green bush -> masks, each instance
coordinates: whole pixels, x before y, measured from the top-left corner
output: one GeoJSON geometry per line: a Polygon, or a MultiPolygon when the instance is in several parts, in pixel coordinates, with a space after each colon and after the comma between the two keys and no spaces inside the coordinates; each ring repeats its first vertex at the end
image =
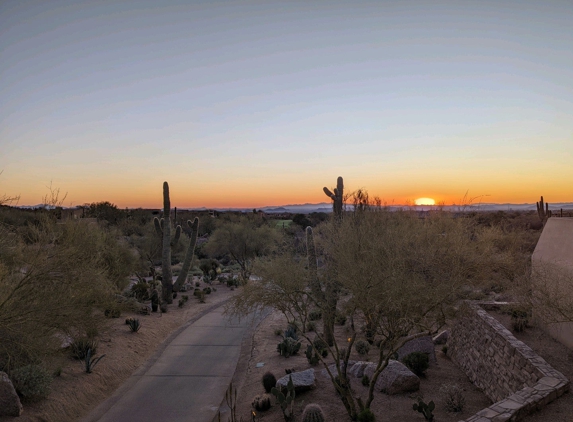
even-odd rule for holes
{"type": "Polygon", "coordinates": [[[335,316],[335,324],[338,325],[342,326],[345,325],[347,318],[345,315],[338,313],[335,316]]]}
{"type": "Polygon", "coordinates": [[[360,422],[375,422],[375,416],[373,412],[368,408],[365,408],[357,414],[357,421],[360,422]]]}
{"type": "Polygon", "coordinates": [[[429,358],[427,354],[419,352],[412,352],[403,358],[402,362],[415,374],[419,376],[423,376],[428,368],[429,366],[429,358]]]}
{"type": "Polygon", "coordinates": [[[50,373],[42,367],[38,365],[28,365],[23,367],[17,368],[11,371],[10,378],[17,392],[24,400],[31,401],[39,400],[48,397],[50,390],[50,385],[52,381],[52,377],[50,373]]]}

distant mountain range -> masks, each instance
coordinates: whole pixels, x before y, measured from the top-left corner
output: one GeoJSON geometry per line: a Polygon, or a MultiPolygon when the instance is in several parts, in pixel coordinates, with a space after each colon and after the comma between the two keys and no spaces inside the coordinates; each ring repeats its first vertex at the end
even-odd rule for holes
{"type": "MultiPolygon", "coordinates": [[[[511,204],[507,203],[499,204],[495,203],[479,203],[468,205],[448,205],[441,207],[445,210],[452,211],[536,211],[536,203],[511,204]]],[[[277,206],[257,207],[256,209],[272,214],[285,213],[295,213],[306,214],[314,212],[332,212],[332,203],[322,202],[324,203],[310,204],[308,203],[277,206]]],[[[214,210],[222,212],[227,211],[252,212],[253,208],[202,208],[179,208],[179,210],[205,211],[210,210],[214,210]]],[[[573,202],[564,202],[562,203],[549,203],[549,209],[555,212],[561,209],[573,210],[573,202]]],[[[440,208],[437,206],[412,206],[411,208],[416,210],[425,211],[440,208]]],[[[392,205],[387,207],[392,210],[407,208],[407,206],[392,205]]],[[[40,204],[33,206],[20,206],[20,208],[40,208],[44,206],[40,204]]],[[[347,205],[347,209],[352,209],[352,205],[347,205]]]]}

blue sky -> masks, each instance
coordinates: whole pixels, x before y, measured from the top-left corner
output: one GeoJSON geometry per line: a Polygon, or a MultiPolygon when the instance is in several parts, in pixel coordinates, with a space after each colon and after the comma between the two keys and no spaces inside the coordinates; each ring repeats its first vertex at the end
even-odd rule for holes
{"type": "Polygon", "coordinates": [[[121,206],[153,206],[161,203],[161,182],[168,180],[179,206],[255,206],[324,201],[322,186],[331,186],[341,174],[350,190],[362,187],[387,201],[401,203],[423,196],[450,203],[470,191],[470,196],[490,195],[491,202],[534,202],[542,193],[548,201],[573,201],[573,1],[360,1],[356,2],[320,1],[259,2],[109,1],[3,1],[0,12],[0,193],[20,194],[22,203],[38,204],[51,180],[76,204],[107,199],[121,206]]]}

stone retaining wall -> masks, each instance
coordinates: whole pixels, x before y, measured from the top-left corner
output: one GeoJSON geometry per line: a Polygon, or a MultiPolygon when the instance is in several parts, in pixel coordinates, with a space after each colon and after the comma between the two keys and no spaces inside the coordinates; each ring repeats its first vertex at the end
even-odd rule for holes
{"type": "Polygon", "coordinates": [[[477,304],[468,302],[463,311],[463,315],[452,328],[448,343],[448,354],[456,364],[462,368],[473,383],[482,390],[495,403],[472,416],[465,422],[493,422],[516,421],[536,410],[541,409],[568,390],[570,382],[564,375],[554,369],[528,346],[518,340],[501,324],[477,304]]]}

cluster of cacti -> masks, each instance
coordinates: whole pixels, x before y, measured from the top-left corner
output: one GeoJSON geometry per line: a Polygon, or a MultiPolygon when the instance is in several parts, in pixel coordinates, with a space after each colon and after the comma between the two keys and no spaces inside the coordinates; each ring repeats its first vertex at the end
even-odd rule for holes
{"type": "Polygon", "coordinates": [[[333,193],[326,187],[323,188],[324,193],[333,200],[333,212],[337,218],[342,218],[343,204],[343,178],[338,176],[337,181],[337,187],[335,188],[333,193]]]}
{"type": "Polygon", "coordinates": [[[278,388],[274,387],[271,389],[271,393],[275,396],[282,410],[285,421],[287,422],[291,421],[294,415],[293,409],[295,396],[295,390],[294,385],[292,381],[292,377],[289,375],[289,381],[287,384],[286,395],[278,388]]]}
{"type": "Polygon", "coordinates": [[[252,406],[255,410],[260,411],[265,411],[271,408],[271,398],[269,394],[263,394],[261,395],[256,395],[252,402],[252,406]]]}
{"type": "Polygon", "coordinates": [[[552,212],[549,209],[549,204],[544,202],[543,196],[541,196],[540,201],[536,203],[537,210],[540,220],[544,223],[548,218],[552,216],[552,212]]]}
{"type": "Polygon", "coordinates": [[[171,247],[176,245],[179,241],[181,233],[181,226],[177,225],[175,229],[175,236],[171,240],[171,220],[170,215],[171,211],[170,204],[169,187],[167,182],[163,183],[163,196],[164,202],[162,219],[155,218],[154,223],[157,233],[162,236],[162,300],[168,303],[172,303],[173,297],[173,292],[178,292],[184,284],[188,274],[191,264],[197,239],[198,227],[198,218],[195,218],[193,222],[187,221],[188,226],[191,230],[190,242],[186,252],[182,268],[174,284],[171,268],[171,247]]]}
{"type": "Polygon", "coordinates": [[[322,409],[318,404],[308,404],[305,408],[302,415],[302,422],[325,422],[326,418],[322,409]]]}
{"type": "Polygon", "coordinates": [[[282,342],[277,345],[277,350],[281,355],[287,358],[292,355],[297,354],[301,347],[301,343],[291,337],[285,337],[282,342]]]}
{"type": "Polygon", "coordinates": [[[432,422],[434,419],[433,410],[435,409],[435,405],[433,401],[430,401],[427,405],[423,400],[419,399],[418,398],[418,403],[413,404],[413,410],[416,411],[420,412],[424,416],[427,421],[432,422]]]}
{"type": "Polygon", "coordinates": [[[319,363],[320,359],[316,351],[315,352],[313,346],[309,344],[305,352],[305,355],[310,365],[315,365],[319,363]]]}

